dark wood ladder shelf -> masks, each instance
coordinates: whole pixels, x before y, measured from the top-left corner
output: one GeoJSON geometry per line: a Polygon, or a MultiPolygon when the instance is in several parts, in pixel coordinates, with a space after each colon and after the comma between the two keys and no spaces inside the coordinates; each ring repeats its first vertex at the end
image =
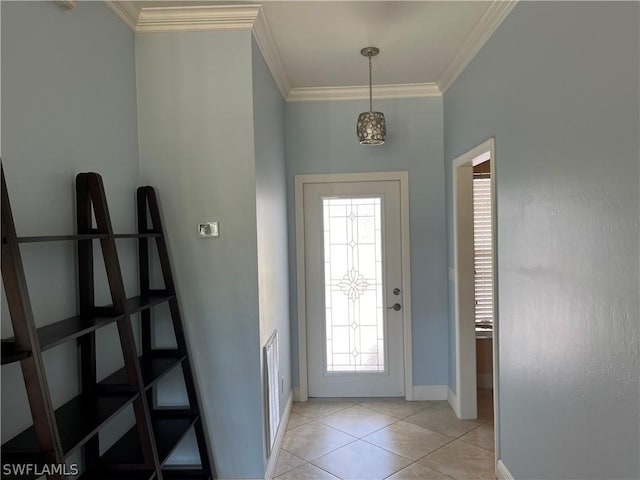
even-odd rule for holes
{"type": "MultiPolygon", "coordinates": [[[[13,338],[2,340],[1,357],[3,365],[20,362],[34,424],[2,445],[2,463],[47,465],[61,464],[80,452],[83,462],[81,480],[191,480],[216,478],[201,417],[198,398],[155,191],[152,187],[140,187],[137,191],[138,233],[114,234],[101,177],[95,173],[82,173],[76,176],[76,234],[18,237],[15,230],[4,173],[2,168],[2,276],[14,334],[13,338]],[[22,261],[20,244],[75,241],[77,255],[79,315],[36,327],[22,261]],[[80,393],[57,408],[53,405],[44,367],[42,352],[72,340],[76,340],[80,365],[80,393]],[[96,367],[96,330],[114,323],[117,327],[125,365],[98,381],[96,367]],[[136,239],[138,250],[139,296],[126,297],[116,240],[136,239]],[[188,406],[156,407],[155,386],[166,376],[176,369],[181,369],[188,400],[188,406]],[[105,450],[100,448],[99,431],[127,408],[132,408],[135,415],[135,425],[105,450]],[[154,348],[154,307],[167,303],[175,339],[175,348],[154,348]],[[200,461],[200,465],[178,465],[166,464],[172,453],[190,430],[195,433],[200,461]],[[94,246],[101,249],[112,304],[95,305],[94,246]],[[164,289],[150,289],[150,265],[152,258],[158,258],[164,289]],[[131,315],[140,315],[140,353],[137,349],[131,315]],[[157,255],[150,255],[154,243],[157,255]]],[[[58,473],[46,477],[51,480],[63,480],[58,473]]],[[[36,476],[1,476],[25,480],[36,476]]]]}

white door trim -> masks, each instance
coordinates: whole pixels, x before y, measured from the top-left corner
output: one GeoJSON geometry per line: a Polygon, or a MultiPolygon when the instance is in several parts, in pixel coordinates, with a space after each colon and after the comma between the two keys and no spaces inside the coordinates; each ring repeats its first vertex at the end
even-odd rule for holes
{"type": "Polygon", "coordinates": [[[456,360],[456,403],[453,407],[458,417],[462,419],[477,419],[476,348],[476,340],[474,320],[474,305],[475,301],[474,286],[473,225],[473,169],[472,162],[474,157],[467,153],[453,161],[453,214],[454,272],[454,301],[456,360]]]}
{"type": "Polygon", "coordinates": [[[408,172],[404,171],[384,172],[333,174],[295,175],[295,209],[297,297],[299,384],[295,401],[308,401],[307,339],[306,322],[305,255],[304,234],[303,191],[305,184],[322,183],[381,181],[399,181],[400,187],[400,202],[402,237],[402,263],[403,319],[404,369],[405,400],[413,400],[412,351],[411,304],[409,218],[408,172]]]}
{"type": "Polygon", "coordinates": [[[456,375],[456,395],[454,396],[456,405],[452,405],[457,415],[461,418],[475,418],[477,414],[476,381],[475,336],[475,325],[469,325],[463,324],[459,312],[460,290],[458,257],[459,235],[457,223],[459,211],[457,203],[458,193],[458,168],[463,167],[473,166],[474,160],[488,152],[491,160],[490,166],[492,210],[493,282],[494,286],[493,305],[494,316],[493,335],[493,387],[494,409],[495,447],[496,461],[499,457],[499,327],[497,261],[497,230],[496,171],[495,140],[491,138],[455,159],[452,163],[454,258],[455,304],[456,375]],[[473,348],[460,348],[470,344],[473,348]]]}

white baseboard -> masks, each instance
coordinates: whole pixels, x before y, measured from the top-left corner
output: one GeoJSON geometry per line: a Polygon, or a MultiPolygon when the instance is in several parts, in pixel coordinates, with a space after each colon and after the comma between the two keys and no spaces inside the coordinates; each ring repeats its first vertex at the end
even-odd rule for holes
{"type": "Polygon", "coordinates": [[[515,480],[514,478],[501,460],[498,460],[496,464],[496,478],[499,480],[515,480]]]}
{"type": "Polygon", "coordinates": [[[299,387],[293,387],[293,401],[295,402],[299,402],[306,401],[309,399],[307,398],[302,398],[301,394],[300,389],[299,387]]]}
{"type": "Polygon", "coordinates": [[[477,388],[489,389],[493,389],[493,375],[491,374],[480,374],[478,375],[477,376],[477,388]]]}
{"type": "Polygon", "coordinates": [[[264,480],[271,480],[275,472],[278,458],[283,441],[290,414],[292,409],[294,393],[292,390],[289,395],[285,409],[281,418],[272,451],[265,470],[264,480]]]}
{"type": "Polygon", "coordinates": [[[448,387],[447,398],[448,402],[453,410],[457,417],[460,418],[460,403],[458,398],[456,394],[449,388],[448,387]]]}
{"type": "Polygon", "coordinates": [[[447,400],[447,394],[448,386],[444,385],[413,385],[413,401],[428,401],[447,400]]]}

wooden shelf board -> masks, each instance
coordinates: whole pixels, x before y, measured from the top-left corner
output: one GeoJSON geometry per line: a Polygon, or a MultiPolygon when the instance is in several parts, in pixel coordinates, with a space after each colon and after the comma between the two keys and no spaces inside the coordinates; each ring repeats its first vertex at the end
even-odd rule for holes
{"type": "Polygon", "coordinates": [[[11,363],[22,360],[30,356],[30,352],[26,351],[19,350],[15,342],[11,340],[2,340],[1,345],[1,364],[3,365],[11,363]]]}
{"type": "Polygon", "coordinates": [[[117,239],[134,238],[134,239],[139,238],[158,238],[162,236],[162,233],[156,232],[147,232],[143,233],[123,234],[114,234],[113,237],[117,239]]]}
{"type": "MultiPolygon", "coordinates": [[[[187,417],[169,418],[158,418],[152,420],[154,434],[160,462],[164,463],[184,436],[198,419],[196,415],[192,415],[187,417]]],[[[101,457],[101,461],[112,468],[123,468],[128,465],[141,464],[143,460],[143,456],[135,425],[122,437],[101,457]]]]}
{"type": "MultiPolygon", "coordinates": [[[[41,327],[37,329],[42,351],[45,351],[72,339],[85,335],[120,319],[124,316],[115,314],[111,315],[106,313],[87,318],[83,318],[79,316],[75,316],[41,327]]],[[[172,299],[175,295],[167,293],[155,293],[147,296],[137,296],[127,299],[128,310],[130,314],[136,313],[172,299]]],[[[101,312],[109,312],[112,306],[106,307],[98,307],[101,312]]],[[[5,342],[9,342],[13,343],[13,338],[3,340],[3,351],[5,342]]],[[[12,359],[5,362],[3,353],[3,364],[8,362],[20,360],[21,358],[12,359]]]]}
{"type": "Polygon", "coordinates": [[[41,348],[44,351],[54,347],[72,339],[80,337],[123,318],[123,315],[117,315],[102,315],[89,318],[83,318],[79,316],[71,317],[55,323],[38,328],[38,335],[40,340],[41,348]]]}
{"type": "Polygon", "coordinates": [[[136,313],[167,301],[174,299],[175,295],[167,293],[154,293],[149,295],[143,296],[137,296],[127,299],[127,307],[130,314],[136,313]]]}
{"type": "Polygon", "coordinates": [[[96,433],[101,426],[131,403],[138,395],[134,393],[124,393],[116,395],[81,395],[56,410],[56,415],[64,453],[69,454],[96,433]]]}
{"type": "MultiPolygon", "coordinates": [[[[139,362],[145,389],[148,389],[178,365],[186,358],[186,354],[182,354],[177,350],[156,350],[149,356],[139,356],[139,362]]],[[[122,368],[100,381],[98,385],[106,391],[118,390],[128,387],[126,369],[122,368]]]]}
{"type": "MultiPolygon", "coordinates": [[[[138,393],[124,392],[119,394],[97,395],[80,394],[55,410],[56,419],[63,451],[66,456],[70,455],[86,442],[90,438],[109,420],[121,411],[137,397],[138,393]]],[[[34,427],[32,426],[5,443],[2,447],[3,454],[13,454],[37,450],[34,427]]]]}
{"type": "Polygon", "coordinates": [[[106,468],[119,470],[122,468],[129,468],[135,465],[141,466],[145,462],[136,427],[134,426],[115,442],[100,458],[101,462],[106,468]]]}
{"type": "Polygon", "coordinates": [[[89,240],[100,239],[104,239],[108,238],[108,234],[102,234],[95,233],[91,234],[83,234],[61,235],[41,236],[37,236],[17,237],[18,243],[35,243],[46,242],[69,241],[89,240]]]}
{"type": "MultiPolygon", "coordinates": [[[[95,240],[110,238],[110,235],[106,233],[90,233],[88,234],[54,235],[38,236],[31,236],[17,237],[18,243],[42,243],[47,242],[70,241],[95,240]]],[[[162,233],[158,232],[146,232],[142,233],[135,233],[113,234],[111,238],[119,239],[134,238],[157,238],[162,237],[162,233]]]]}

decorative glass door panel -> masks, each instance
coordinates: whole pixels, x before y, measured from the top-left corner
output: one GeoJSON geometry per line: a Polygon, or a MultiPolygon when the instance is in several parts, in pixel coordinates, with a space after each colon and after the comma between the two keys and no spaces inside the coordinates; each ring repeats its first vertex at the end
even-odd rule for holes
{"type": "Polygon", "coordinates": [[[322,198],[323,222],[324,262],[326,372],[385,372],[385,350],[383,313],[384,303],[383,299],[381,197],[322,198]]]}
{"type": "Polygon", "coordinates": [[[303,190],[306,346],[307,358],[308,394],[315,397],[404,396],[404,358],[402,292],[402,236],[400,216],[400,184],[398,180],[380,181],[358,181],[305,184],[303,190]]]}

